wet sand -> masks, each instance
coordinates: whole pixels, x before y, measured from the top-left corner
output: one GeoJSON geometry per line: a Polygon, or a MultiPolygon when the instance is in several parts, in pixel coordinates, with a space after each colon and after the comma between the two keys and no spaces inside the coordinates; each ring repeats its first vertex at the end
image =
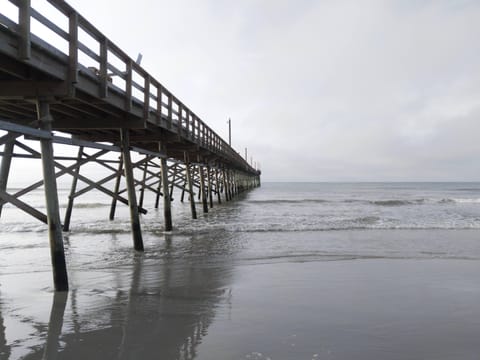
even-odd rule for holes
{"type": "MultiPolygon", "coordinates": [[[[119,260],[115,264],[96,262],[87,267],[89,253],[77,254],[84,262],[81,266],[73,264],[70,272],[72,290],[66,295],[51,292],[51,273],[47,270],[3,271],[0,275],[0,359],[209,359],[403,359],[477,359],[480,352],[480,262],[476,260],[446,259],[368,259],[323,261],[235,261],[226,257],[171,256],[164,249],[132,257],[129,261],[119,260]]],[[[121,245],[128,240],[126,236],[118,240],[121,245]]]]}
{"type": "Polygon", "coordinates": [[[480,285],[479,276],[480,264],[475,261],[445,260],[355,260],[330,262],[284,263],[253,266],[242,269],[234,288],[234,305],[217,314],[216,320],[209,330],[209,335],[199,349],[199,359],[391,359],[472,359],[477,357],[480,350],[478,339],[480,331],[480,285]]]}

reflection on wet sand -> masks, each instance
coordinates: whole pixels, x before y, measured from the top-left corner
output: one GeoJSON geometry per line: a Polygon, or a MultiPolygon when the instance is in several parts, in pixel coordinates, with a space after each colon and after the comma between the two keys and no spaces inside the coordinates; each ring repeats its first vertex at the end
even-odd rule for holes
{"type": "Polygon", "coordinates": [[[54,293],[52,306],[48,328],[47,339],[45,346],[43,355],[43,359],[57,359],[60,346],[59,342],[62,331],[65,310],[68,297],[68,293],[62,292],[54,293]]]}
{"type": "Polygon", "coordinates": [[[7,359],[9,359],[11,353],[10,348],[7,344],[5,330],[4,320],[2,314],[2,306],[1,297],[0,299],[0,360],[7,359]]]}
{"type": "MultiPolygon", "coordinates": [[[[35,336],[45,339],[43,346],[31,347],[25,359],[195,359],[196,349],[212,322],[219,304],[228,300],[232,269],[223,265],[201,265],[179,258],[168,257],[149,259],[145,256],[137,256],[133,266],[122,270],[118,285],[113,283],[114,295],[110,297],[90,292],[86,295],[82,289],[71,290],[68,294],[58,293],[52,294],[53,300],[47,332],[44,327],[37,324],[30,324],[39,331],[35,336]]],[[[0,313],[0,343],[2,351],[2,359],[9,359],[9,349],[6,345],[5,333],[0,313]]]]}

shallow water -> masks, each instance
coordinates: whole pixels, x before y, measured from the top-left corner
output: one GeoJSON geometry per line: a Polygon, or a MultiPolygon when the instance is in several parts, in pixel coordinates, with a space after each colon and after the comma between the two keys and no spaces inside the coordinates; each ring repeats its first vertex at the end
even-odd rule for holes
{"type": "MultiPolygon", "coordinates": [[[[24,216],[11,207],[5,209],[0,236],[0,359],[158,359],[474,359],[480,351],[477,336],[480,332],[480,220],[480,184],[265,184],[237,201],[217,206],[194,222],[189,219],[189,204],[174,203],[174,232],[163,232],[162,212],[152,209],[153,199],[147,199],[148,215],[141,217],[146,252],[134,253],[128,223],[128,208],[121,206],[116,220],[108,222],[109,199],[95,194],[80,198],[72,219],[72,231],[64,236],[71,289],[68,294],[55,294],[52,289],[48,242],[45,226],[24,216]]],[[[43,193],[31,194],[31,202],[42,207],[43,193]]],[[[60,202],[65,204],[67,191],[61,191],[60,202]]]]}

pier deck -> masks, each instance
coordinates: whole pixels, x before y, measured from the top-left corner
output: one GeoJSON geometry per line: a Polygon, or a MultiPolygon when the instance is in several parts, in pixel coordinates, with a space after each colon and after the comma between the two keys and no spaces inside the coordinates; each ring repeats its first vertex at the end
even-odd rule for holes
{"type": "Polygon", "coordinates": [[[197,218],[195,198],[198,193],[204,213],[213,205],[213,199],[229,201],[238,193],[260,185],[260,172],[244,159],[189,108],[144,69],[63,0],[44,0],[50,11],[44,15],[27,0],[10,0],[16,16],[0,12],[0,129],[7,133],[0,138],[0,144],[3,148],[0,172],[0,213],[2,204],[10,203],[32,216],[48,224],[55,286],[56,290],[68,290],[68,281],[63,248],[62,231],[68,231],[75,198],[90,190],[96,189],[112,197],[110,220],[115,216],[115,208],[118,201],[129,205],[134,249],[144,250],[138,213],[146,213],[142,206],[145,190],[153,191],[157,195],[156,208],[162,196],[166,231],[172,230],[171,204],[173,187],[182,189],[182,202],[186,193],[190,201],[193,219],[197,218]],[[16,157],[41,158],[43,169],[43,180],[12,194],[6,192],[12,159],[16,157]],[[56,179],[66,174],[72,176],[72,186],[65,220],[60,220],[56,179]],[[20,197],[41,186],[45,188],[47,203],[45,215],[24,201],[20,197]],[[110,175],[96,182],[81,174],[81,166],[92,161],[111,171],[110,175]],[[54,145],[59,143],[78,147],[78,156],[74,158],[61,156],[54,152],[54,145]],[[40,141],[41,151],[37,151],[22,139],[40,141]],[[113,152],[120,155],[116,162],[101,157],[113,152]],[[141,154],[142,160],[132,161],[131,150],[141,154]],[[78,180],[88,185],[87,189],[77,190],[78,180]],[[135,178],[135,168],[143,173],[142,179],[135,178]],[[109,181],[116,182],[113,190],[106,187],[109,181]],[[121,178],[125,179],[125,189],[120,188],[121,178]],[[33,22],[40,31],[32,30],[33,22]]]}

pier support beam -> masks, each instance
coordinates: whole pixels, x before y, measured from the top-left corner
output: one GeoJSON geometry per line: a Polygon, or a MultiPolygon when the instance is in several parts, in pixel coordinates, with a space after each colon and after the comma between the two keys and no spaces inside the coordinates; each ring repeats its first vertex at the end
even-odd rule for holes
{"type": "Polygon", "coordinates": [[[145,192],[145,184],[147,179],[148,165],[148,160],[147,160],[144,165],[143,177],[142,182],[141,188],[139,196],[139,206],[142,207],[143,207],[144,198],[145,192]]]}
{"type": "Polygon", "coordinates": [[[233,189],[234,195],[235,197],[239,195],[238,182],[237,175],[236,171],[232,171],[232,177],[233,189]]]}
{"type": "Polygon", "coordinates": [[[195,167],[193,173],[195,178],[198,169],[198,185],[199,189],[198,194],[198,201],[201,202],[202,198],[202,193],[201,188],[202,190],[201,183],[201,179],[200,175],[201,168],[200,164],[196,169],[195,167]]]}
{"type": "Polygon", "coordinates": [[[227,172],[224,168],[223,170],[223,180],[224,184],[223,188],[225,196],[225,200],[228,201],[232,200],[231,199],[231,197],[229,193],[229,188],[227,172]]]}
{"type": "MultiPolygon", "coordinates": [[[[68,277],[67,273],[61,224],[60,220],[58,196],[55,171],[52,139],[44,138],[40,140],[41,150],[41,154],[46,202],[46,207],[49,231],[49,236],[52,266],[53,270],[54,286],[57,291],[68,291],[68,277]]],[[[37,111],[40,129],[51,132],[53,119],[50,113],[49,104],[45,101],[37,101],[37,111]]]]}
{"type": "Polygon", "coordinates": [[[188,160],[187,155],[185,155],[186,175],[186,179],[188,187],[190,205],[191,207],[192,219],[197,219],[197,215],[196,211],[194,195],[193,190],[193,185],[191,176],[190,171],[190,165],[188,160]]]}
{"type": "Polygon", "coordinates": [[[205,178],[203,166],[199,165],[200,186],[201,198],[201,199],[203,207],[203,211],[204,213],[208,213],[208,209],[207,196],[205,186],[205,178]]]}
{"type": "Polygon", "coordinates": [[[238,173],[237,175],[236,171],[233,171],[233,175],[234,189],[235,196],[238,196],[239,194],[238,177],[238,173]]]}
{"type": "Polygon", "coordinates": [[[169,194],[171,202],[173,199],[173,192],[177,175],[178,170],[177,169],[177,165],[176,163],[173,169],[173,173],[171,182],[170,186],[170,190],[169,194]]]}
{"type": "Polygon", "coordinates": [[[167,162],[165,158],[161,158],[161,172],[163,189],[164,209],[164,213],[165,231],[171,231],[173,228],[172,222],[171,205],[171,199],[169,193],[168,173],[168,169],[167,162]]]}
{"type": "Polygon", "coordinates": [[[220,190],[221,188],[221,184],[219,180],[219,170],[217,169],[215,169],[215,173],[216,191],[218,200],[218,204],[221,204],[221,194],[220,190]]]}
{"type": "Polygon", "coordinates": [[[138,251],[143,251],[144,249],[138,210],[134,181],[133,169],[131,159],[130,152],[129,129],[121,129],[121,135],[122,153],[128,198],[128,202],[130,210],[131,223],[132,233],[133,233],[134,249],[138,251]]]}
{"type": "Polygon", "coordinates": [[[229,199],[232,200],[234,196],[233,190],[233,186],[231,174],[229,170],[227,170],[226,173],[228,188],[229,199]]]}
{"type": "Polygon", "coordinates": [[[213,208],[213,198],[212,185],[211,172],[211,168],[207,165],[206,170],[207,168],[207,178],[208,190],[208,194],[209,204],[210,208],[213,208]]]}
{"type": "Polygon", "coordinates": [[[185,177],[184,183],[182,189],[182,191],[180,201],[182,204],[184,201],[185,191],[186,193],[187,181],[185,177]]]}
{"type": "Polygon", "coordinates": [[[84,147],[80,146],[77,158],[77,162],[78,166],[75,169],[75,174],[73,177],[71,188],[64,220],[63,229],[63,231],[68,232],[70,227],[71,214],[72,214],[74,200],[74,196],[76,191],[78,180],[78,175],[80,171],[80,164],[82,157],[84,147]]]}
{"type": "MultiPolygon", "coordinates": [[[[155,209],[158,209],[159,205],[160,196],[163,194],[161,194],[162,186],[162,177],[161,168],[160,171],[158,175],[159,180],[158,183],[156,195],[155,205],[155,209]]],[[[161,164],[160,165],[161,167],[161,164]]]]}
{"type": "MultiPolygon", "coordinates": [[[[122,175],[121,172],[123,168],[123,157],[120,156],[119,160],[118,171],[118,175],[117,175],[115,184],[113,192],[115,196],[119,195],[121,179],[122,175]]],[[[117,199],[116,197],[112,197],[112,199],[109,217],[110,220],[114,220],[116,209],[117,199]]]]}
{"type": "Polygon", "coordinates": [[[232,199],[235,198],[236,194],[235,189],[234,172],[233,171],[229,171],[228,173],[229,178],[230,188],[231,197],[232,199]]]}
{"type": "MultiPolygon", "coordinates": [[[[4,151],[0,168],[0,191],[6,191],[11,164],[13,151],[14,147],[14,139],[11,139],[5,144],[4,151]]],[[[1,215],[4,204],[0,203],[0,217],[1,215]]]]}

